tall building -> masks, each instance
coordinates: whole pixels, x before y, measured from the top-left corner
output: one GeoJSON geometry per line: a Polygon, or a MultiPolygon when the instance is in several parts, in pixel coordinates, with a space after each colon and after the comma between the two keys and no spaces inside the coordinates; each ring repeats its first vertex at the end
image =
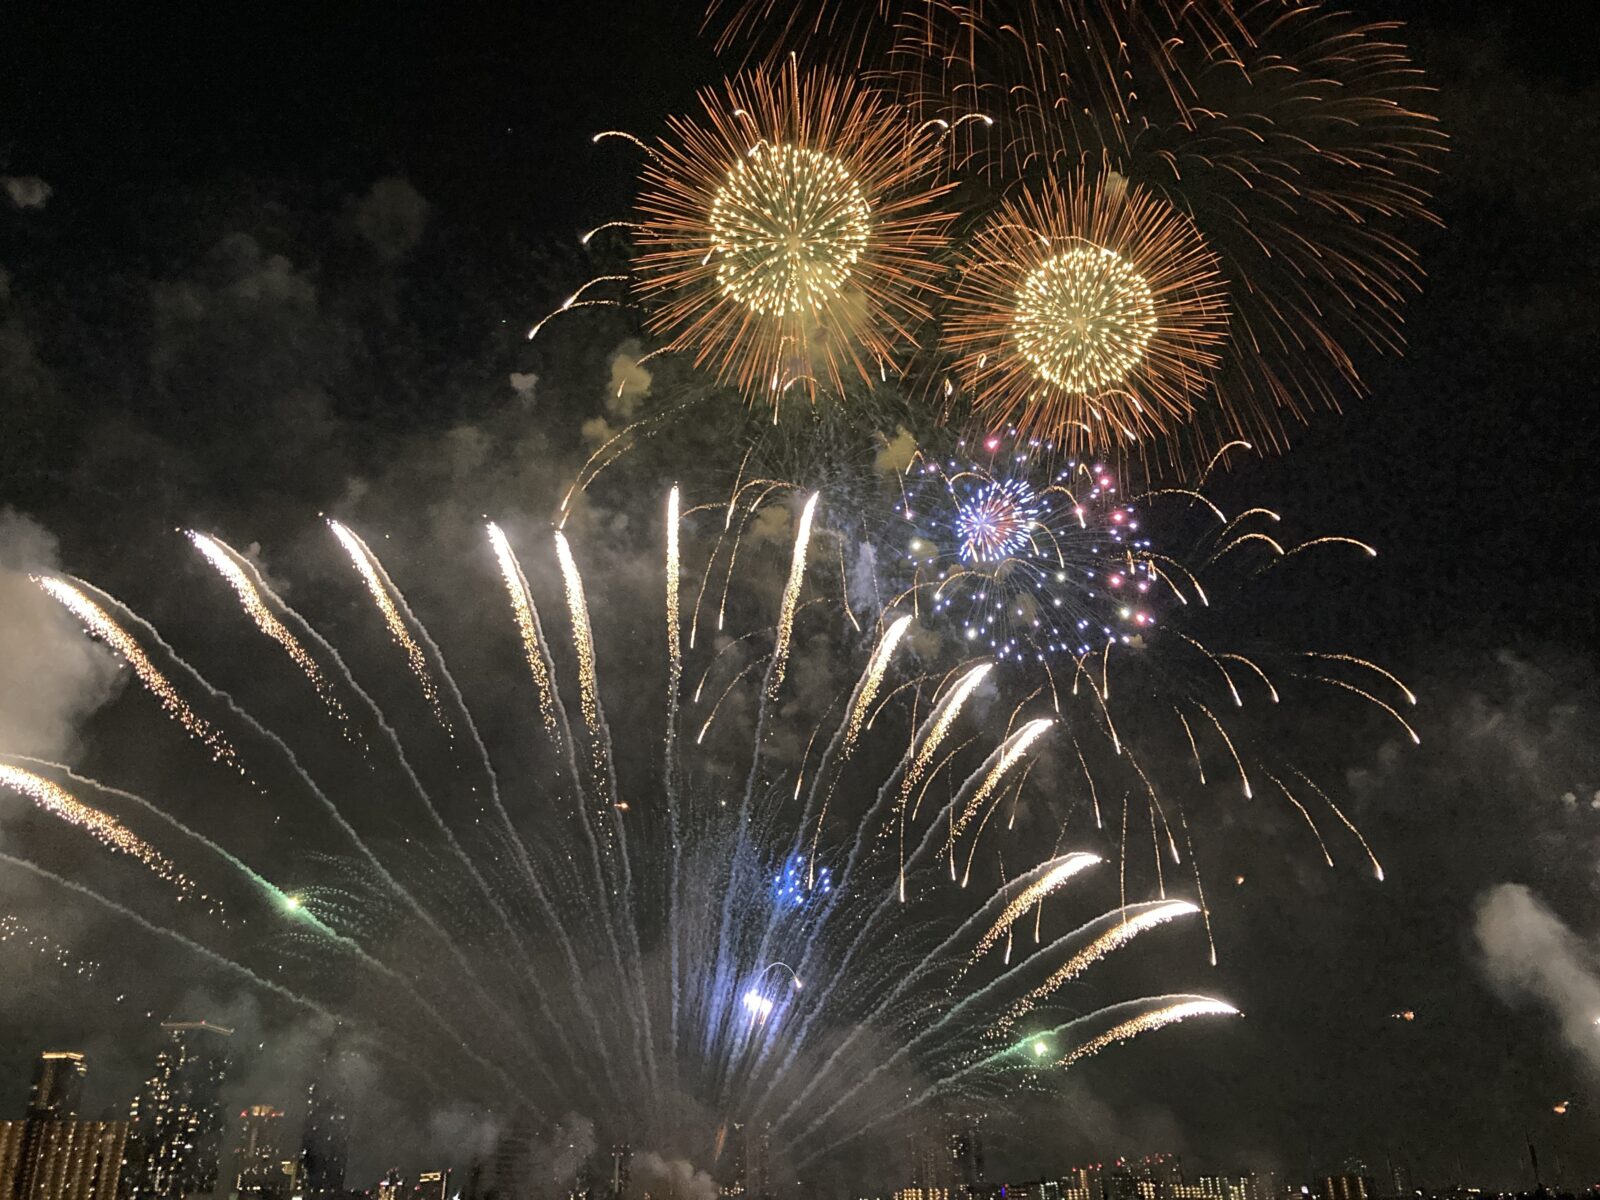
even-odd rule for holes
{"type": "Polygon", "coordinates": [[[82,1099],[83,1082],[87,1072],[86,1058],[82,1053],[66,1051],[45,1051],[36,1066],[28,1113],[29,1120],[58,1120],[77,1115],[82,1099]]]}
{"type": "Polygon", "coordinates": [[[979,1194],[986,1180],[984,1140],[978,1119],[973,1119],[964,1123],[950,1136],[950,1152],[953,1180],[956,1188],[968,1198],[979,1194]]]}
{"type": "Polygon", "coordinates": [[[308,1084],[304,1129],[300,1153],[300,1165],[302,1193],[306,1200],[328,1200],[344,1190],[349,1148],[349,1116],[343,1091],[337,1085],[325,1061],[322,1077],[308,1084]]]}
{"type": "Polygon", "coordinates": [[[162,1023],[166,1041],[158,1053],[154,1071],[135,1099],[130,1110],[130,1143],[124,1166],[123,1195],[126,1200],[181,1200],[189,1196],[213,1194],[217,1189],[223,1125],[221,1093],[228,1067],[227,1049],[232,1030],[203,1021],[162,1023]]]}
{"type": "Polygon", "coordinates": [[[443,1168],[419,1173],[416,1184],[412,1188],[412,1200],[450,1200],[451,1192],[451,1179],[452,1173],[450,1168],[443,1168]]]}
{"type": "Polygon", "coordinates": [[[1320,1200],[1376,1200],[1376,1190],[1370,1177],[1365,1174],[1343,1173],[1322,1177],[1319,1182],[1318,1193],[1320,1200]]]}
{"type": "Polygon", "coordinates": [[[404,1200],[404,1179],[398,1168],[392,1168],[382,1177],[377,1186],[377,1200],[404,1200]]]}
{"type": "Polygon", "coordinates": [[[0,1200],[115,1200],[129,1125],[123,1121],[84,1121],[70,1118],[0,1122],[0,1183],[0,1200]]]}
{"type": "Polygon", "coordinates": [[[267,1105],[255,1105],[240,1112],[235,1160],[233,1189],[239,1197],[257,1200],[282,1200],[290,1193],[291,1174],[285,1171],[285,1157],[283,1148],[284,1112],[267,1105]]]}

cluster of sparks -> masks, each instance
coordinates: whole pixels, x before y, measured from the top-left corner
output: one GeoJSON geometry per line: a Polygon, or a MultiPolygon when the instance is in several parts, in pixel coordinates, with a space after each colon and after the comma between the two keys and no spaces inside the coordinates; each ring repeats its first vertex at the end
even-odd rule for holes
{"type": "Polygon", "coordinates": [[[797,57],[863,76],[892,95],[917,121],[945,131],[945,167],[953,179],[982,179],[999,201],[977,212],[976,232],[955,244],[962,272],[941,305],[940,349],[956,360],[950,375],[988,428],[1010,421],[1085,456],[1130,451],[1192,467],[1233,437],[1281,449],[1288,424],[1360,387],[1356,350],[1400,350],[1401,309],[1423,274],[1408,241],[1417,225],[1435,222],[1427,192],[1446,140],[1425,108],[1428,89],[1390,22],[1368,24],[1324,4],[1197,5],[1174,0],[1135,4],[1077,0],[1027,0],[999,7],[928,0],[796,0],[778,9],[766,0],[710,0],[721,43],[753,42],[758,63],[797,57]],[[981,125],[957,116],[975,108],[986,113],[981,125]]]}
{"type": "Polygon", "coordinates": [[[730,170],[727,180],[714,197],[709,215],[718,277],[725,294],[749,308],[757,317],[790,317],[817,310],[838,299],[869,242],[870,207],[861,188],[840,160],[806,147],[758,144],[730,170]]]}
{"type": "Polygon", "coordinates": [[[1150,594],[1156,574],[1137,509],[1122,500],[1114,473],[1104,464],[1068,459],[1057,468],[1048,467],[1055,447],[1012,430],[986,438],[977,457],[943,459],[918,458],[905,475],[899,512],[905,531],[902,553],[915,578],[909,593],[937,614],[949,614],[960,622],[965,640],[1003,659],[1043,660],[1062,654],[1078,658],[1113,641],[1124,643],[1155,626],[1150,594]]]}
{"type": "MultiPolygon", "coordinates": [[[[507,627],[529,668],[528,726],[556,774],[514,818],[502,802],[507,788],[437,647],[369,546],[344,525],[332,524],[389,640],[399,645],[420,689],[401,689],[425,728],[461,731],[442,740],[455,765],[442,782],[425,780],[397,732],[408,722],[383,712],[334,648],[216,538],[190,539],[231,590],[252,628],[313,682],[336,736],[324,753],[358,758],[377,779],[395,777],[397,803],[420,807],[407,844],[432,836],[477,904],[437,893],[440,874],[376,843],[316,778],[317,768],[207,683],[151,632],[140,638],[54,579],[39,582],[128,660],[143,654],[145,687],[186,730],[198,720],[172,678],[186,679],[245,724],[239,759],[274,759],[346,844],[339,881],[282,892],[220,846],[164,817],[182,837],[203,843],[279,920],[305,976],[287,976],[270,936],[227,948],[169,929],[76,881],[39,873],[289,1001],[338,1020],[419,1063],[436,1052],[537,1122],[577,1104],[617,1118],[629,1134],[704,1157],[705,1125],[652,1100],[668,1086],[726,1122],[760,1121],[796,1168],[815,1166],[863,1138],[925,1110],[1049,1084],[1025,1048],[994,1048],[1006,1030],[1052,1009],[1061,984],[1158,922],[1130,905],[1085,924],[1043,918],[1100,856],[1056,853],[1012,878],[974,866],[977,840],[1002,836],[989,820],[997,794],[1056,724],[1044,715],[1024,719],[997,745],[964,730],[993,664],[978,661],[952,677],[912,677],[911,721],[889,719],[881,696],[912,623],[904,614],[883,619],[860,675],[807,741],[793,788],[772,786],[794,768],[777,750],[776,730],[808,710],[783,682],[782,661],[794,641],[820,507],[815,493],[803,501],[752,728],[718,727],[710,760],[684,755],[675,730],[683,642],[669,637],[666,766],[658,789],[628,803],[609,733],[577,551],[558,530],[551,539],[577,672],[572,723],[532,587],[503,529],[488,527],[488,558],[510,601],[507,627]],[[476,816],[454,822],[433,794],[475,775],[476,816]],[[750,762],[743,789],[718,804],[705,798],[727,788],[714,757],[742,750],[750,762]],[[852,776],[857,746],[871,736],[888,771],[852,776]],[[1012,955],[1013,927],[1032,913],[1033,949],[1012,955]],[[413,970],[446,953],[458,972],[413,970]],[[931,783],[949,774],[949,798],[931,800],[931,783]],[[812,744],[827,747],[815,767],[804,769],[812,744]],[[958,840],[966,863],[958,883],[953,865],[958,840]],[[987,952],[1005,937],[1003,962],[987,952]]],[[[0,782],[166,876],[171,857],[37,773],[4,766],[0,782]]],[[[1081,1058],[1126,1035],[1125,1004],[1073,1019],[1048,1034],[1052,1045],[1081,1058]]],[[[669,501],[664,593],[675,630],[684,561],[678,492],[669,501]]],[[[1133,1005],[1157,1029],[1170,997],[1133,1005]]],[[[1199,911],[1193,903],[1165,900],[1161,919],[1199,911]]]]}
{"type": "Polygon", "coordinates": [[[31,952],[62,970],[81,978],[92,979],[98,974],[101,965],[97,960],[83,958],[47,934],[33,929],[14,914],[0,914],[0,945],[13,944],[24,950],[31,952]]]}

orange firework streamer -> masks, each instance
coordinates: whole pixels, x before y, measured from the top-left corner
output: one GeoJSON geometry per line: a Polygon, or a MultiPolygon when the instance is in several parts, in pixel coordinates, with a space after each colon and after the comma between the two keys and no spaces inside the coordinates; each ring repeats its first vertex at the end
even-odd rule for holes
{"type": "Polygon", "coordinates": [[[776,72],[758,72],[701,94],[704,120],[676,118],[642,169],[635,265],[650,328],[753,398],[776,406],[790,386],[798,383],[811,399],[821,385],[838,391],[847,375],[876,379],[923,320],[948,217],[932,207],[947,187],[932,175],[939,150],[939,128],[914,126],[899,107],[845,79],[803,73],[792,62],[776,72]]]}
{"type": "Polygon", "coordinates": [[[1119,1023],[1101,1034],[1075,1047],[1060,1058],[1056,1066],[1067,1068],[1120,1042],[1198,1016],[1226,1016],[1239,1015],[1239,1010],[1224,1002],[1204,997],[1194,997],[1178,1000],[1119,1023]]]}
{"type": "Polygon", "coordinates": [[[1219,364],[1218,349],[1227,333],[1228,309],[1217,260],[1189,219],[1161,199],[1112,175],[1077,175],[1014,195],[979,229],[962,261],[961,275],[944,322],[946,344],[955,357],[951,372],[970,396],[975,412],[988,428],[1016,427],[1024,436],[1047,440],[1070,453],[1124,454],[1131,443],[1170,432],[1191,420],[1194,403],[1219,364]]]}

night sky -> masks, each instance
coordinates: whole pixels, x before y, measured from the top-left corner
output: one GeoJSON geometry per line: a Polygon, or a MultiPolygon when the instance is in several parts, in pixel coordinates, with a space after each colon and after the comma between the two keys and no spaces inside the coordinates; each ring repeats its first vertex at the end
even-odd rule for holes
{"type": "MultiPolygon", "coordinates": [[[[192,763],[127,763],[153,719],[42,603],[19,571],[61,566],[129,599],[173,640],[227,657],[187,596],[200,577],[174,527],[215,529],[269,563],[334,567],[317,514],[347,512],[391,539],[385,561],[430,615],[450,601],[459,561],[485,512],[534,526],[583,458],[613,386],[611,362],[637,325],[616,313],[565,324],[531,345],[522,334],[596,267],[576,247],[579,232],[626,212],[637,156],[590,136],[603,128],[652,133],[722,72],[690,2],[633,0],[603,5],[6,5],[0,15],[0,702],[0,750],[67,758],[93,775],[182,791],[192,763]]],[[[1248,1019],[1171,1032],[1089,1063],[1061,1104],[1030,1114],[1028,1142],[1001,1150],[1018,1172],[1169,1149],[1199,1166],[1276,1166],[1298,1175],[1357,1156],[1407,1158],[1421,1182],[1525,1186],[1526,1133],[1570,1186],[1599,1177],[1600,1065],[1600,750],[1593,349],[1600,338],[1600,102],[1588,40],[1570,21],[1483,3],[1371,4],[1362,13],[1403,19],[1451,143],[1435,193],[1443,228],[1417,232],[1428,286],[1407,308],[1405,357],[1361,360],[1370,394],[1315,418],[1285,457],[1241,463],[1215,489],[1225,508],[1280,508],[1305,531],[1347,533],[1381,548],[1357,582],[1311,575],[1283,614],[1388,663],[1418,691],[1419,749],[1379,722],[1307,721],[1298,732],[1386,864],[1380,885],[1347,846],[1330,872],[1297,825],[1257,803],[1237,810],[1212,844],[1219,968],[1185,947],[1187,978],[1236,1002],[1248,1019]]],[[[314,1041],[228,983],[192,974],[186,960],[105,965],[153,998],[136,1013],[0,949],[0,1114],[21,1115],[30,1059],[49,1043],[89,1049],[91,1107],[122,1107],[154,1051],[144,1010],[238,1021],[277,1051],[236,1080],[237,1098],[286,1100],[314,1041]]],[[[373,1174],[425,1136],[459,1146],[467,1111],[445,1098],[389,1093],[357,1134],[357,1171],[373,1174]]],[[[0,871],[0,909],[25,913],[64,942],[106,949],[106,930],[34,881],[0,871]]],[[[471,611],[443,619],[472,673],[495,660],[471,645],[471,611]]],[[[671,480],[640,469],[639,520],[671,480]]],[[[0,846],[10,850],[14,804],[0,807],[0,846]]],[[[598,598],[602,631],[626,624],[598,598]]],[[[237,835],[269,837],[241,816],[237,835]]],[[[671,433],[650,462],[671,461],[671,433]]]]}

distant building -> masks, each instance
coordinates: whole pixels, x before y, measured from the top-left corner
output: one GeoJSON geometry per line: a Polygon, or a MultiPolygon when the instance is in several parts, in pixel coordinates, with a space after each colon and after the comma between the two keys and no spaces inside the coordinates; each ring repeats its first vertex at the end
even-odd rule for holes
{"type": "Polygon", "coordinates": [[[426,1171],[420,1173],[411,1191],[412,1200],[450,1200],[451,1192],[451,1179],[452,1173],[450,1168],[443,1168],[438,1170],[426,1171]]]}
{"type": "Polygon", "coordinates": [[[286,1163],[284,1151],[284,1112],[271,1106],[255,1105],[240,1112],[234,1168],[233,1192],[240,1197],[258,1200],[285,1200],[292,1192],[294,1163],[286,1163]]]}
{"type": "Polygon", "coordinates": [[[973,1119],[964,1123],[950,1136],[949,1143],[953,1181],[956,1188],[968,1197],[977,1196],[986,1181],[985,1147],[979,1120],[973,1119]]]}
{"type": "Polygon", "coordinates": [[[322,1078],[312,1081],[307,1088],[305,1120],[299,1159],[302,1191],[305,1200],[331,1200],[344,1190],[349,1151],[350,1121],[344,1093],[325,1068],[322,1078]]]}
{"type": "Polygon", "coordinates": [[[0,1200],[115,1200],[129,1125],[123,1121],[83,1121],[69,1118],[58,1120],[0,1122],[0,1169],[10,1159],[12,1169],[0,1183],[0,1200]]]}
{"type": "Polygon", "coordinates": [[[376,1188],[377,1200],[404,1200],[404,1179],[397,1168],[392,1168],[382,1177],[376,1188]]]}
{"type": "Polygon", "coordinates": [[[227,1049],[232,1030],[203,1021],[162,1023],[166,1041],[157,1056],[155,1068],[131,1106],[129,1145],[124,1164],[122,1194],[126,1200],[182,1200],[189,1196],[213,1194],[217,1188],[223,1124],[221,1092],[228,1068],[227,1049]]]}
{"type": "Polygon", "coordinates": [[[1377,1200],[1377,1194],[1372,1179],[1367,1174],[1341,1173],[1336,1175],[1325,1176],[1320,1179],[1317,1191],[1319,1200],[1377,1200]]]}
{"type": "Polygon", "coordinates": [[[59,1120],[77,1115],[81,1104],[83,1085],[87,1072],[86,1056],[80,1052],[62,1051],[47,1051],[42,1054],[36,1067],[27,1117],[31,1120],[59,1120]]]}

